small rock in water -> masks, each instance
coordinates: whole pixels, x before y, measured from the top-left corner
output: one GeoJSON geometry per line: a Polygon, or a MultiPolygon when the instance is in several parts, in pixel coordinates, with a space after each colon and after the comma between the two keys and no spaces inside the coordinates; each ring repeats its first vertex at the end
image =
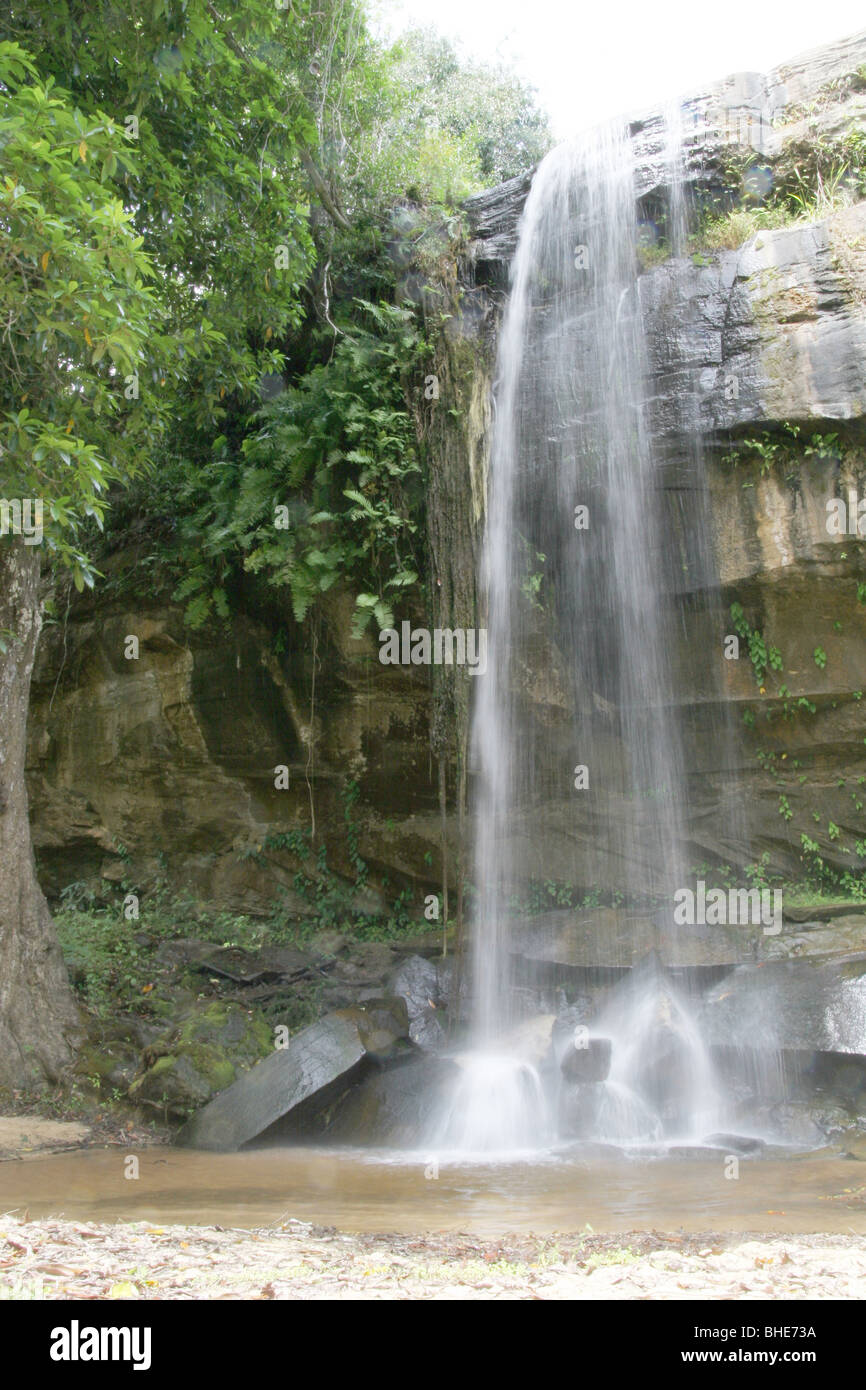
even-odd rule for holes
{"type": "Polygon", "coordinates": [[[606,1080],[610,1071],[612,1044],[610,1038],[588,1038],[584,1047],[569,1046],[563,1054],[560,1064],[563,1075],[570,1080],[582,1082],[600,1082],[606,1080]]]}
{"type": "Polygon", "coordinates": [[[564,1137],[572,1139],[590,1139],[597,1135],[599,1113],[603,1103],[603,1087],[598,1083],[589,1083],[563,1089],[559,1099],[558,1125],[560,1134],[564,1137]]]}
{"type": "Polygon", "coordinates": [[[764,1140],[755,1137],[722,1132],[716,1132],[706,1137],[704,1143],[709,1146],[724,1148],[733,1152],[745,1154],[757,1152],[765,1147],[764,1140]]]}
{"type": "Polygon", "coordinates": [[[400,997],[387,997],[366,1000],[363,1007],[341,1011],[343,1016],[355,1022],[362,1042],[368,1055],[382,1059],[391,1058],[399,1048],[399,1043],[409,1037],[409,1018],[405,999],[400,997]]]}
{"type": "Polygon", "coordinates": [[[405,1000],[409,1022],[409,1034],[413,1043],[424,1049],[433,1050],[444,1045],[445,1035],[440,1016],[445,1012],[438,1007],[440,1003],[437,967],[432,961],[416,955],[404,960],[392,974],[388,984],[389,992],[405,1000]]]}

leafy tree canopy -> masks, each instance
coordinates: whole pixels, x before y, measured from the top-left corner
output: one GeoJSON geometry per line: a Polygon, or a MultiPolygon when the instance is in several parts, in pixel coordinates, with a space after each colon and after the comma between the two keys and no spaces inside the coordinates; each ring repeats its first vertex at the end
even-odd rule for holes
{"type": "Polygon", "coordinates": [[[417,576],[418,461],[405,394],[408,367],[425,351],[411,313],[398,306],[415,243],[469,192],[531,166],[550,141],[531,92],[506,72],[463,62],[452,43],[418,30],[389,46],[372,36],[362,0],[255,0],[142,0],[9,0],[0,19],[0,100],[4,161],[0,203],[0,303],[8,363],[0,384],[2,463],[17,493],[42,497],[49,510],[49,543],[81,584],[93,582],[84,527],[102,523],[108,489],[144,467],[154,474],[136,500],[158,519],[172,506],[171,560],[187,567],[181,589],[195,621],[224,610],[227,576],[245,566],[289,585],[296,615],[339,577],[353,580],[359,614],[386,613],[395,594],[417,576]],[[274,504],[288,504],[292,525],[282,534],[272,530],[274,504]]]}
{"type": "Polygon", "coordinates": [[[133,471],[137,451],[148,446],[159,408],[146,373],[138,399],[125,397],[125,382],[133,382],[146,361],[160,359],[158,371],[173,371],[179,344],[163,340],[164,315],[152,284],[153,272],[131,220],[109,181],[111,167],[135,167],[122,133],[107,114],[95,109],[86,116],[52,80],[38,81],[32,61],[16,43],[0,44],[0,125],[3,141],[3,168],[0,189],[0,319],[3,325],[4,365],[0,378],[0,482],[5,497],[38,499],[47,511],[44,522],[48,546],[71,567],[79,588],[93,579],[86,559],[74,543],[84,517],[102,521],[109,482],[133,471]]]}
{"type": "Polygon", "coordinates": [[[460,151],[476,191],[526,172],[550,150],[552,141],[547,115],[538,105],[535,92],[507,68],[464,60],[453,42],[430,29],[412,29],[394,48],[396,82],[408,97],[403,110],[408,123],[430,141],[451,141],[460,151]]]}
{"type": "MultiPolygon", "coordinates": [[[[121,198],[152,262],[166,333],[180,340],[178,354],[183,365],[171,410],[187,418],[191,433],[219,422],[228,393],[255,396],[261,376],[281,365],[275,339],[301,315],[299,291],[315,256],[309,230],[309,188],[299,155],[316,131],[295,79],[306,26],[293,9],[280,12],[270,0],[248,0],[222,17],[210,0],[150,0],[138,6],[109,0],[29,0],[8,9],[2,33],[30,50],[43,81],[55,80],[87,120],[93,112],[104,112],[125,135],[126,150],[101,165],[99,175],[121,198]],[[246,41],[251,49],[248,62],[238,55],[246,41]]],[[[155,385],[166,375],[155,360],[147,368],[155,385]]]]}

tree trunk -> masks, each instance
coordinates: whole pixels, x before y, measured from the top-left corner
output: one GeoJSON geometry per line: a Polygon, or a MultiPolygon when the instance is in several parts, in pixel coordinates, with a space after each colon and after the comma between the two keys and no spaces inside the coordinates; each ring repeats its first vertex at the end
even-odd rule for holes
{"type": "Polygon", "coordinates": [[[81,1028],[51,915],[37,879],[30,830],[25,772],[26,734],[31,676],[42,617],[39,596],[40,561],[38,547],[25,545],[19,536],[0,540],[0,632],[5,638],[8,651],[0,655],[0,1087],[26,1087],[55,1079],[72,1058],[81,1028]]]}

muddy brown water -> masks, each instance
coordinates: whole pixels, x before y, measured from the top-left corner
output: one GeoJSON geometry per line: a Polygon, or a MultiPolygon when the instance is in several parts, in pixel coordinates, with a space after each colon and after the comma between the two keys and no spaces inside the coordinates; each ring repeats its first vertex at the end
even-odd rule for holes
{"type": "Polygon", "coordinates": [[[597,1234],[640,1229],[698,1231],[866,1234],[866,1163],[826,1151],[782,1158],[740,1159],[738,1178],[728,1178],[723,1154],[646,1158],[611,1151],[506,1163],[435,1162],[422,1155],[388,1155],[305,1148],[270,1149],[223,1155],[162,1148],[138,1150],[139,1177],[124,1177],[130,1151],[112,1147],[0,1163],[0,1212],[28,1212],[32,1219],[60,1216],[73,1219],[260,1227],[294,1219],[349,1231],[410,1233],[438,1230],[465,1230],[489,1237],[508,1231],[580,1231],[588,1226],[597,1234]]]}

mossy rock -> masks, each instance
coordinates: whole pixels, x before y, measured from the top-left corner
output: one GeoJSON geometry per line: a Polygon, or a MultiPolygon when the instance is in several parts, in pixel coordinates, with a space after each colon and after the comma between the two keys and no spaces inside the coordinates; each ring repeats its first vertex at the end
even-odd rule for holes
{"type": "Polygon", "coordinates": [[[181,1119],[186,1117],[208,1101],[216,1092],[231,1084],[234,1077],[234,1068],[226,1059],[202,1049],[197,1056],[167,1054],[162,1056],[132,1083],[128,1093],[130,1099],[162,1109],[166,1115],[181,1119]]]}
{"type": "Polygon", "coordinates": [[[260,1018],[266,1025],[272,1046],[274,1035],[274,1028],[278,1026],[287,1028],[291,1035],[307,1027],[321,1016],[323,1012],[320,986],[314,985],[305,987],[287,986],[284,992],[276,993],[262,1005],[260,1018]]]}
{"type": "Polygon", "coordinates": [[[112,1039],[101,1043],[89,1042],[79,1051],[75,1066],[76,1073],[98,1083],[102,1086],[126,1089],[134,1079],[140,1065],[140,1052],[132,1042],[120,1039],[112,1039]]]}
{"type": "Polygon", "coordinates": [[[196,996],[192,989],[177,985],[175,987],[152,994],[148,1001],[148,1006],[153,1015],[159,1020],[168,1022],[195,1006],[196,996]]]}
{"type": "Polygon", "coordinates": [[[251,1015],[238,1005],[215,1001],[191,1013],[178,1025],[148,1048],[144,1055],[145,1068],[129,1087],[129,1098],[164,1110],[167,1115],[185,1118],[235,1081],[238,1075],[266,1055],[272,1047],[272,1034],[265,1020],[258,1015],[251,1015]]]}
{"type": "Polygon", "coordinates": [[[180,1048],[201,1044],[229,1050],[236,1063],[243,1067],[253,1064],[268,1052],[273,1042],[272,1035],[264,1019],[258,1013],[249,1013],[240,1006],[217,1000],[191,1013],[182,1021],[177,1030],[180,1048]]]}

